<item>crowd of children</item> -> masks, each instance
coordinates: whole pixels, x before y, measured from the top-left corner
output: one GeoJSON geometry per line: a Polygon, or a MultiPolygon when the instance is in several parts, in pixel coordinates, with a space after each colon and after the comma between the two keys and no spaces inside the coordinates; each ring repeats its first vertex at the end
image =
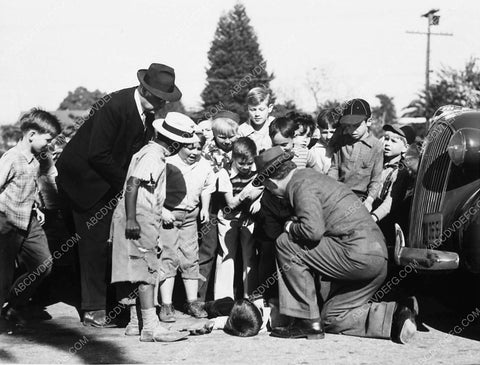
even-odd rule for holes
{"type": "MultiPolygon", "coordinates": [[[[120,300],[130,307],[130,318],[125,335],[140,336],[140,341],[175,341],[185,337],[183,333],[172,331],[164,324],[176,320],[173,298],[175,278],[179,271],[186,293],[185,313],[197,318],[213,317],[209,300],[214,299],[217,306],[226,298],[222,312],[230,313],[235,298],[247,299],[234,307],[242,308],[262,296],[267,306],[275,307],[277,298],[274,285],[265,286],[270,290],[258,290],[276,270],[274,241],[291,215],[288,203],[266,191],[254,181],[257,177],[253,157],[275,145],[294,153],[293,162],[300,168],[312,168],[345,184],[358,196],[391,243],[394,222],[401,220],[411,189],[419,154],[413,129],[409,126],[385,125],[382,142],[372,135],[367,125],[372,111],[364,99],[349,100],[342,110],[326,110],[318,115],[316,123],[310,115],[293,113],[276,118],[272,116],[273,105],[270,93],[265,87],[256,87],[247,94],[248,120],[242,123],[238,115],[230,111],[221,111],[197,125],[186,115],[170,111],[165,118],[153,121],[155,136],[131,160],[121,198],[114,211],[111,229],[112,254],[111,283],[129,283],[129,288],[120,300]],[[342,124],[337,123],[342,115],[342,124]]],[[[60,131],[60,125],[55,117],[46,112],[35,109],[21,117],[23,139],[0,159],[0,307],[7,303],[2,312],[6,319],[22,318],[21,311],[51,269],[53,262],[42,226],[44,219],[43,211],[50,202],[38,199],[38,187],[47,198],[49,188],[55,190],[51,160],[38,156],[60,131]],[[36,273],[34,283],[23,288],[24,281],[32,271],[36,273]],[[14,279],[15,262],[25,271],[14,279]],[[42,172],[39,164],[50,161],[42,172]]],[[[256,319],[254,329],[237,327],[235,317],[225,324],[225,332],[242,336],[256,334],[260,329],[263,319],[254,311],[250,317],[256,319]]]]}

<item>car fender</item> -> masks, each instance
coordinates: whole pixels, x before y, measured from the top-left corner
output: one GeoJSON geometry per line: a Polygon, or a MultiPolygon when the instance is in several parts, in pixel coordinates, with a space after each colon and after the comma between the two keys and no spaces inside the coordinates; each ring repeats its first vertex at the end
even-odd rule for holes
{"type": "Polygon", "coordinates": [[[466,266],[467,270],[474,273],[480,273],[480,187],[460,208],[457,220],[461,224],[460,228],[457,232],[461,258],[462,263],[466,266]]]}

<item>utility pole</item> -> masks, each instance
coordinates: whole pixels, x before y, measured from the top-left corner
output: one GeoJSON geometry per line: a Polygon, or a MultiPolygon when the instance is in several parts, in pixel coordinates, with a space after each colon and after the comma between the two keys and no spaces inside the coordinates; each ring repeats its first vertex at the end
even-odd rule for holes
{"type": "Polygon", "coordinates": [[[427,28],[427,32],[411,31],[407,31],[407,33],[412,34],[416,34],[427,35],[426,65],[425,84],[425,90],[427,94],[429,89],[430,83],[430,41],[431,35],[449,36],[453,36],[453,33],[439,33],[431,32],[431,25],[438,25],[440,17],[439,15],[435,15],[440,9],[433,9],[428,12],[420,16],[427,18],[428,22],[427,28]]]}

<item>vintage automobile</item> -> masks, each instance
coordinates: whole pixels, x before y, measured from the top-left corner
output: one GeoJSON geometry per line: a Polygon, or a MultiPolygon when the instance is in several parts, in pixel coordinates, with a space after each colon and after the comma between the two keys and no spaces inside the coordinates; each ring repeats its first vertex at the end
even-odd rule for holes
{"type": "Polygon", "coordinates": [[[480,273],[480,111],[453,106],[439,108],[433,117],[424,142],[416,179],[413,199],[410,214],[410,228],[406,239],[399,225],[396,225],[396,237],[394,257],[396,264],[405,266],[415,262],[416,269],[432,271],[460,269],[476,274],[480,273]]]}

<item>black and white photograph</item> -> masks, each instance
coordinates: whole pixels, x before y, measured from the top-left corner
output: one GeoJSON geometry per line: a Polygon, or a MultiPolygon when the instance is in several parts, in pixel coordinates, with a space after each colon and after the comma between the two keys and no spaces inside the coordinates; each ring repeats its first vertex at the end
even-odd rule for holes
{"type": "Polygon", "coordinates": [[[0,1],[0,249],[0,364],[419,364],[480,364],[480,42],[480,2],[437,0],[414,1],[240,0],[97,0],[0,1]]]}

